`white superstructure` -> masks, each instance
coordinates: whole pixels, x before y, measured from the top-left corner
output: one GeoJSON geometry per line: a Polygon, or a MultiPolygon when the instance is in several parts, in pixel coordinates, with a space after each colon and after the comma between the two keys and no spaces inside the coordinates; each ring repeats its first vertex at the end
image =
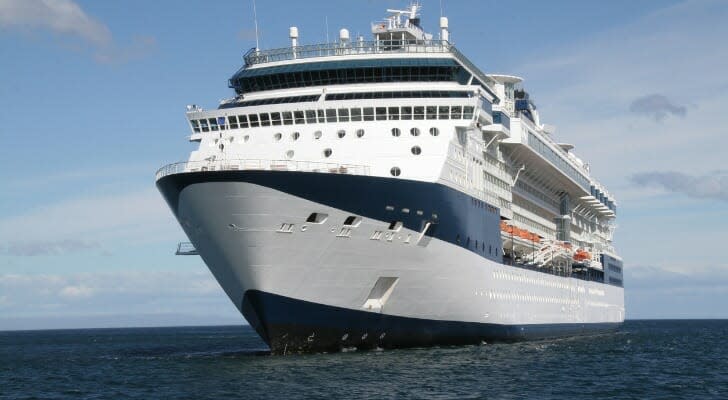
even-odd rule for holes
{"type": "Polygon", "coordinates": [[[212,111],[189,105],[187,115],[192,132],[190,141],[200,144],[187,162],[165,166],[157,172],[157,183],[192,243],[178,253],[200,254],[227,294],[275,352],[378,346],[402,346],[537,338],[613,328],[624,320],[622,263],[611,243],[617,206],[613,196],[591,176],[588,165],[574,154],[572,145],[556,142],[553,127],[543,124],[519,77],[483,73],[449,42],[448,20],[441,17],[439,40],[421,29],[416,3],[407,10],[391,10],[386,20],[372,24],[373,41],[352,37],[342,28],[338,42],[319,45],[300,45],[298,28],[290,28],[291,48],[268,50],[251,49],[245,56],[245,65],[228,82],[237,94],[212,111]]]}

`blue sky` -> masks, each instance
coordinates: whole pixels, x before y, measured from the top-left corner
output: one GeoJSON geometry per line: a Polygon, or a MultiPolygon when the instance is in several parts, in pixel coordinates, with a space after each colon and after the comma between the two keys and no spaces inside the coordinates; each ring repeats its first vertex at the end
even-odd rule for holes
{"type": "MultiPolygon", "coordinates": [[[[243,321],[198,257],[173,257],[174,246],[185,237],[154,187],[154,171],[163,164],[185,159],[194,146],[186,141],[185,104],[195,103],[210,108],[232,93],[225,82],[242,65],[242,54],[255,44],[250,1],[183,2],[159,1],[102,2],[73,0],[0,0],[0,141],[0,329],[238,323],[243,321]]],[[[557,126],[557,139],[575,144],[577,154],[590,162],[594,174],[619,198],[620,210],[616,243],[626,262],[627,318],[683,318],[728,317],[728,267],[724,249],[728,239],[728,86],[727,1],[512,2],[508,1],[442,1],[455,44],[486,72],[520,74],[540,109],[543,121],[557,126]]],[[[343,27],[368,36],[369,23],[382,17],[386,8],[404,7],[404,1],[340,1],[276,2],[276,7],[260,0],[258,8],[262,48],[287,46],[288,26],[298,25],[302,43],[325,42],[327,18],[331,39],[343,27]]],[[[436,33],[440,1],[424,1],[424,27],[436,33]]]]}

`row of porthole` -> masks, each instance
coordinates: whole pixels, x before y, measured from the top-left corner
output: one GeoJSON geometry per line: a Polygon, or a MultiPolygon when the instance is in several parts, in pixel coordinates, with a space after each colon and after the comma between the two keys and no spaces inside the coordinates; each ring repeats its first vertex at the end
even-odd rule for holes
{"type": "MultiPolygon", "coordinates": [[[[410,134],[415,137],[420,135],[420,129],[415,127],[410,129],[410,134]]],[[[391,132],[392,136],[397,137],[401,136],[401,130],[398,128],[392,128],[391,132]]],[[[429,128],[429,133],[433,136],[439,136],[439,129],[435,127],[429,128]]],[[[365,133],[364,129],[356,129],[356,136],[359,138],[363,137],[365,133]]],[[[295,141],[300,138],[300,132],[293,132],[291,135],[291,139],[295,141]]],[[[336,135],[340,138],[346,137],[346,130],[339,130],[336,135]]],[[[320,139],[322,136],[322,131],[314,131],[314,139],[320,139]]],[[[274,133],[274,140],[279,141],[281,140],[283,136],[282,133],[274,133]]]]}
{"type": "MultiPolygon", "coordinates": [[[[412,154],[415,155],[420,155],[422,151],[420,147],[418,146],[413,146],[411,149],[412,154]]],[[[332,149],[328,148],[325,148],[323,152],[324,157],[327,158],[331,156],[332,154],[332,149]]],[[[288,156],[289,154],[289,158],[292,158],[293,154],[293,150],[289,150],[287,153],[288,156]]],[[[395,176],[397,176],[400,174],[394,175],[394,172],[391,173],[395,176]]],[[[395,167],[392,169],[396,168],[398,169],[399,168],[395,167]]]]}

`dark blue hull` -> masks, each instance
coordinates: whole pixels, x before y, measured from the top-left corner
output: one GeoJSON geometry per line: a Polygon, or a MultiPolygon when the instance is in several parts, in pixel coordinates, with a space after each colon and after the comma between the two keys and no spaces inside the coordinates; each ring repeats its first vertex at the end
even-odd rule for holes
{"type": "Polygon", "coordinates": [[[250,290],[245,294],[242,306],[244,316],[276,355],[294,352],[330,352],[350,348],[362,349],[420,347],[439,345],[463,345],[496,342],[510,342],[609,332],[617,329],[622,323],[564,324],[506,325],[465,322],[419,319],[334,307],[290,298],[260,291],[250,290]]]}

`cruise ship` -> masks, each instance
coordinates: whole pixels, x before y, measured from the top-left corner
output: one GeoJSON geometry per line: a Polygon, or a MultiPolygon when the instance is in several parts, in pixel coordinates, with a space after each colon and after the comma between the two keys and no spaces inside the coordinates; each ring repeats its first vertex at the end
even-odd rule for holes
{"type": "Polygon", "coordinates": [[[573,145],[557,141],[554,127],[544,123],[521,77],[483,72],[451,43],[447,17],[440,17],[437,37],[423,30],[418,3],[403,10],[388,10],[385,19],[371,24],[372,38],[353,37],[342,28],[335,43],[301,44],[297,27],[289,28],[290,47],[266,50],[254,48],[244,54],[244,65],[227,81],[235,94],[210,110],[188,105],[189,141],[196,144],[187,161],[164,166],[156,173],[156,184],[190,241],[178,244],[177,255],[199,255],[230,299],[274,354],[420,346],[476,344],[569,336],[614,331],[624,320],[623,264],[612,243],[618,204],[613,195],[591,175],[589,165],[576,156],[573,145]]]}

